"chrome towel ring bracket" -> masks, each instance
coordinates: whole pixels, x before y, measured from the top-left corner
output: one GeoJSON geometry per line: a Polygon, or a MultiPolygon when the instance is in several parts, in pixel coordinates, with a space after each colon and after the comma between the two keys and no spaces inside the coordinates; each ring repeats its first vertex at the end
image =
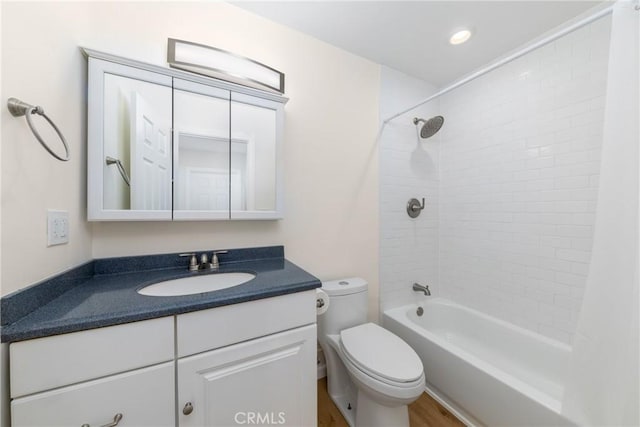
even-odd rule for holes
{"type": "Polygon", "coordinates": [[[7,106],[10,113],[15,117],[25,116],[28,124],[35,137],[41,144],[52,156],[61,161],[68,161],[70,158],[70,153],[68,145],[63,135],[56,125],[52,121],[44,112],[43,108],[39,106],[34,106],[24,102],[16,98],[9,98],[7,102],[7,106]],[[43,117],[48,122],[58,135],[65,149],[65,157],[62,157],[57,154],[47,145],[38,132],[34,125],[31,117],[33,114],[37,114],[43,117]]]}
{"type": "Polygon", "coordinates": [[[118,159],[108,156],[106,156],[105,161],[107,166],[114,164],[116,165],[121,176],[127,186],[130,186],[130,179],[121,161],[118,159]]]}

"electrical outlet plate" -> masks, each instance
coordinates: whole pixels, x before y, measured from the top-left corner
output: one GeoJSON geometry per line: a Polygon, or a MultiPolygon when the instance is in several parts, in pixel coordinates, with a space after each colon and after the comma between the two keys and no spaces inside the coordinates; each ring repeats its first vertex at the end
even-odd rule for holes
{"type": "Polygon", "coordinates": [[[47,246],[51,246],[65,244],[69,242],[69,216],[68,211],[54,210],[48,210],[47,215],[47,233],[48,237],[47,242],[47,246]]]}

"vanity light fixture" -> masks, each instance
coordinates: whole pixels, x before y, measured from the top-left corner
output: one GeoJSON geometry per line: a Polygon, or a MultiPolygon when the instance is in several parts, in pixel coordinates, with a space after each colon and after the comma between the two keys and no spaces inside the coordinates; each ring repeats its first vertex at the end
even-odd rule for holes
{"type": "Polygon", "coordinates": [[[251,59],[220,49],[187,41],[170,38],[168,40],[167,61],[171,67],[229,81],[247,86],[257,87],[262,89],[266,88],[284,94],[284,73],[251,59]]]}
{"type": "Polygon", "coordinates": [[[466,29],[462,29],[462,30],[457,31],[451,36],[449,40],[450,44],[455,45],[461,44],[465,42],[470,38],[472,34],[470,30],[466,29]]]}

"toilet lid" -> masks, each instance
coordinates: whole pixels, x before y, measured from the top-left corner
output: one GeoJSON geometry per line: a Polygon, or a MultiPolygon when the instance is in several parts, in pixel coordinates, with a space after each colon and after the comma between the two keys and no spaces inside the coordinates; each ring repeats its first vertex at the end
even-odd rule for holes
{"type": "Polygon", "coordinates": [[[409,345],[397,336],[385,329],[373,323],[368,323],[340,331],[341,341],[344,352],[351,361],[364,371],[368,371],[390,381],[402,383],[417,381],[422,375],[424,367],[419,357],[409,345]]]}

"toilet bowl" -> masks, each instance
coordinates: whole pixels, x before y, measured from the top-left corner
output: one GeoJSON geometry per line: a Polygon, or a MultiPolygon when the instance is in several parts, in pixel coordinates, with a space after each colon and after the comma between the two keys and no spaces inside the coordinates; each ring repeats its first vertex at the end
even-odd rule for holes
{"type": "Polygon", "coordinates": [[[342,413],[350,426],[409,426],[408,404],[416,400],[425,390],[425,379],[421,360],[412,348],[401,339],[389,331],[375,324],[366,322],[367,314],[367,283],[361,278],[350,278],[323,283],[322,289],[329,295],[329,307],[326,313],[318,317],[318,338],[327,360],[328,391],[331,398],[342,413]]]}

